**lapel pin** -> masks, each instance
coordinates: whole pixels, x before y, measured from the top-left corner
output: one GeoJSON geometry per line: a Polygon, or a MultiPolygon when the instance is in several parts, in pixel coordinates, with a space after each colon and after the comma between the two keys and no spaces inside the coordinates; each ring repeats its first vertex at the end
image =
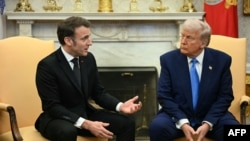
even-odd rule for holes
{"type": "Polygon", "coordinates": [[[209,69],[212,70],[212,66],[209,66],[209,69]]]}

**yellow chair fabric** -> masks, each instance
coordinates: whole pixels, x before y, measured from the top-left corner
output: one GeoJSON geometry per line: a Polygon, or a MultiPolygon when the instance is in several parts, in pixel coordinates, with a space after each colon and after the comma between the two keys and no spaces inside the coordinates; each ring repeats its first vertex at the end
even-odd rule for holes
{"type": "MultiPolygon", "coordinates": [[[[41,112],[41,103],[39,98],[37,92],[35,84],[35,75],[37,63],[43,58],[55,50],[54,41],[50,40],[43,40],[31,37],[19,36],[15,36],[0,40],[0,67],[1,65],[0,74],[0,137],[0,141],[13,141],[12,134],[18,138],[17,141],[21,141],[22,139],[26,141],[46,141],[34,127],[35,120],[41,112]],[[11,124],[10,126],[10,120],[14,124],[17,120],[18,126],[11,124]],[[18,133],[18,129],[20,130],[21,136],[18,133]],[[10,132],[12,128],[13,132],[10,132]]],[[[87,137],[78,137],[77,141],[107,141],[107,139],[102,139],[87,137]]]]}
{"type": "MultiPolygon", "coordinates": [[[[232,62],[231,69],[233,80],[233,90],[235,99],[233,101],[230,108],[229,109],[234,115],[237,119],[237,120],[243,124],[246,124],[246,108],[250,103],[250,99],[246,94],[246,88],[245,90],[246,84],[245,82],[246,78],[246,47],[247,39],[245,38],[234,38],[226,36],[218,35],[212,35],[209,47],[223,51],[229,54],[232,58],[232,62]]],[[[186,141],[185,137],[177,139],[174,141],[186,141]]],[[[212,141],[214,140],[207,139],[207,138],[203,141],[212,141]]]]}

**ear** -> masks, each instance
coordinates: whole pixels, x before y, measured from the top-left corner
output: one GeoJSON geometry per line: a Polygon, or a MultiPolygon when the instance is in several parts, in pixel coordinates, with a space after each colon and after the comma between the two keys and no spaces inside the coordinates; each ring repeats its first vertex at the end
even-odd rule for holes
{"type": "Polygon", "coordinates": [[[207,40],[203,40],[205,41],[201,41],[201,48],[205,48],[206,47],[208,43],[207,40]]]}
{"type": "Polygon", "coordinates": [[[71,46],[73,43],[72,39],[70,37],[66,37],[65,36],[64,41],[67,46],[71,46]]]}

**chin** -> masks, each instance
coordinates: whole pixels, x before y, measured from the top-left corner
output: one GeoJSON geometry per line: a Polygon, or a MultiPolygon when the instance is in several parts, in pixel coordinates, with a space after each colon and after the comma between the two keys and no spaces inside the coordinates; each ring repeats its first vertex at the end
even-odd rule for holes
{"type": "Polygon", "coordinates": [[[187,54],[188,53],[185,49],[181,48],[180,47],[180,52],[183,54],[187,54]]]}
{"type": "Polygon", "coordinates": [[[87,50],[86,52],[85,50],[83,53],[82,51],[82,56],[87,56],[88,54],[87,50]]]}

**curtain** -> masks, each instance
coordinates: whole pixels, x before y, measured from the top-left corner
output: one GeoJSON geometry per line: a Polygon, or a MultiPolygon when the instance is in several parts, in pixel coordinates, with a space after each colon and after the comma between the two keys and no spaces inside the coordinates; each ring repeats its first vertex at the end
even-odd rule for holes
{"type": "Polygon", "coordinates": [[[211,26],[212,30],[212,34],[223,35],[233,37],[238,37],[238,25],[237,6],[237,0],[205,0],[204,5],[205,19],[207,23],[211,26]]]}

